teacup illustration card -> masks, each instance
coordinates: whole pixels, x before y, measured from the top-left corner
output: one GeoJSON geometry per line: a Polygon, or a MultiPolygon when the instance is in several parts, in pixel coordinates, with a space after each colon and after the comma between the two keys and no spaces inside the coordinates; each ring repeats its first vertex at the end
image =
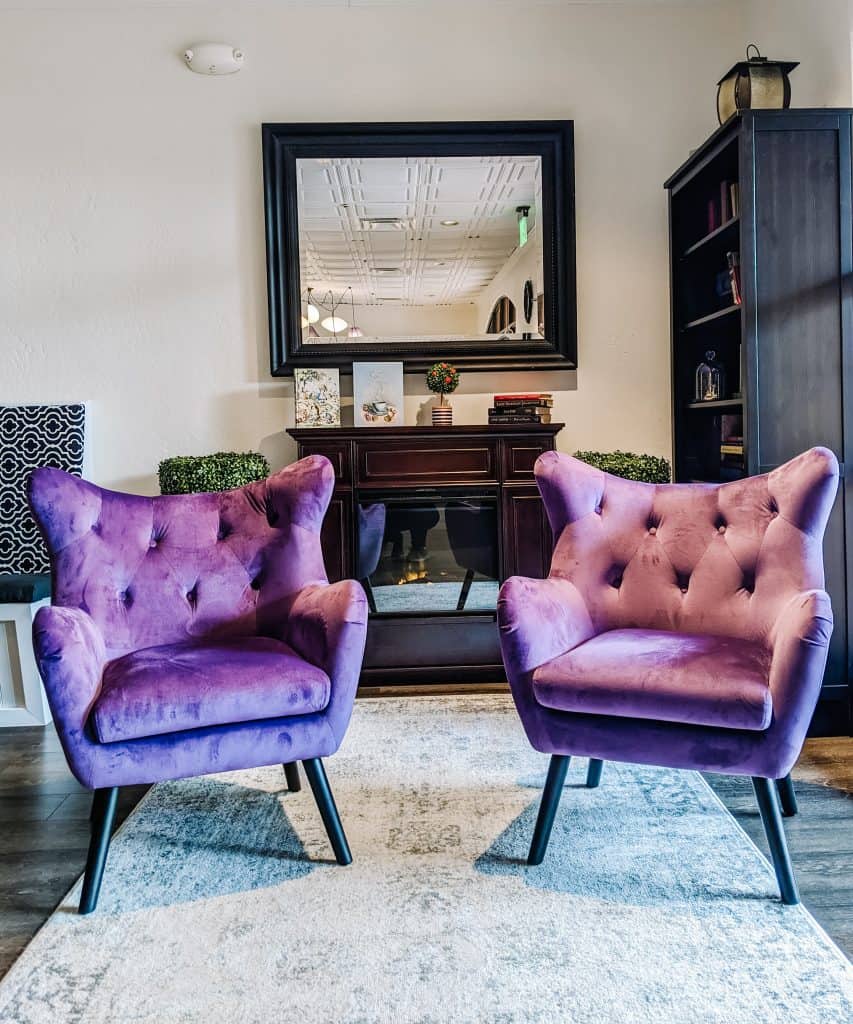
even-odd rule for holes
{"type": "Polygon", "coordinates": [[[353,367],[354,426],[402,426],[404,422],[403,366],[402,362],[354,362],[353,367]]]}

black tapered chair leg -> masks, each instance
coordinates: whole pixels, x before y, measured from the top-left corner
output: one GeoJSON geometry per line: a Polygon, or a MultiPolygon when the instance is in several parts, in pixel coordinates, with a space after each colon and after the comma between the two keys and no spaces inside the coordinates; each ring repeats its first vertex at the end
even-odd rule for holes
{"type": "Polygon", "coordinates": [[[456,610],[464,610],[471,586],[473,582],[475,574],[474,570],[469,568],[466,571],[459,597],[456,610]]]}
{"type": "Polygon", "coordinates": [[[94,790],[91,818],[91,836],[86,865],[82,891],[78,912],[82,915],[89,914],[96,908],[109,847],[119,791],[118,787],[111,787],[94,790]]]}
{"type": "Polygon", "coordinates": [[[288,790],[292,792],[299,792],[301,789],[301,781],[297,762],[283,764],[288,790]]]}
{"type": "Polygon", "coordinates": [[[570,756],[554,754],[551,759],[541,801],[534,833],[527,860],[528,865],[541,865],[546,851],[570,761],[570,756]]]}
{"type": "Polygon", "coordinates": [[[586,784],[588,788],[597,788],[600,783],[603,769],[603,760],[591,758],[589,762],[586,784]]]}
{"type": "Polygon", "coordinates": [[[302,761],[307,778],[319,810],[338,864],[346,866],[353,861],[350,850],[321,759],[313,758],[302,761]]]}
{"type": "Polygon", "coordinates": [[[364,578],[360,581],[365,593],[368,604],[369,611],[373,613],[377,613],[377,607],[374,592],[369,578],[364,578]]]}
{"type": "Polygon", "coordinates": [[[781,779],[776,780],[776,786],[778,791],[781,808],[783,816],[788,817],[795,816],[798,812],[798,805],[792,780],[790,774],[781,779]]]}
{"type": "Polygon", "coordinates": [[[760,777],[753,777],[752,781],[769,846],[783,904],[794,905],[799,904],[799,895],[788,850],[779,803],[775,781],[760,777]]]}

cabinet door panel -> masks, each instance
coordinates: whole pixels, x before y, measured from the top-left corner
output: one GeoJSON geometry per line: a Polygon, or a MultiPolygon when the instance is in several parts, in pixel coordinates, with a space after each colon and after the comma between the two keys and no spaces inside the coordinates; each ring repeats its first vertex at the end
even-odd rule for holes
{"type": "Polygon", "coordinates": [[[502,461],[503,481],[533,481],[533,468],[537,458],[546,451],[553,450],[552,439],[532,435],[528,437],[520,437],[504,440],[502,444],[502,461]]]}
{"type": "Polygon", "coordinates": [[[540,494],[535,487],[504,487],[502,507],[503,515],[503,578],[513,575],[521,575],[543,579],[548,573],[552,548],[552,536],[540,494]]]}
{"type": "Polygon", "coordinates": [[[351,562],[351,547],[350,536],[352,524],[352,496],[348,493],[334,493],[322,525],[321,536],[321,543],[327,575],[330,582],[352,577],[351,562]]]}

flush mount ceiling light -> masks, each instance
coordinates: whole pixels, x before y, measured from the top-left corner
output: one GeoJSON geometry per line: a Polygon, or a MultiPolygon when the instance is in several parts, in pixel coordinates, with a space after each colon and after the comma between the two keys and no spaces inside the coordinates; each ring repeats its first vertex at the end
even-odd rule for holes
{"type": "Polygon", "coordinates": [[[454,219],[445,219],[440,221],[441,225],[447,227],[458,226],[459,221],[454,219]]]}
{"type": "Polygon", "coordinates": [[[244,60],[244,53],[241,48],[223,43],[207,43],[195,43],[185,50],[183,56],[186,63],[190,70],[200,74],[211,75],[226,75],[235,73],[242,68],[244,60]]]}

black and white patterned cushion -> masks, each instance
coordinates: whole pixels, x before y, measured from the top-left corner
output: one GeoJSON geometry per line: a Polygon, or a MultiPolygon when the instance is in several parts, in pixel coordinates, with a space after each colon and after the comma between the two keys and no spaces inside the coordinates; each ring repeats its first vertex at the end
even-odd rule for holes
{"type": "Polygon", "coordinates": [[[81,404],[48,406],[0,406],[0,573],[30,574],[48,572],[49,566],[48,555],[27,504],[26,490],[28,475],[36,467],[54,467],[79,475],[82,471],[84,450],[85,406],[81,404]]]}

